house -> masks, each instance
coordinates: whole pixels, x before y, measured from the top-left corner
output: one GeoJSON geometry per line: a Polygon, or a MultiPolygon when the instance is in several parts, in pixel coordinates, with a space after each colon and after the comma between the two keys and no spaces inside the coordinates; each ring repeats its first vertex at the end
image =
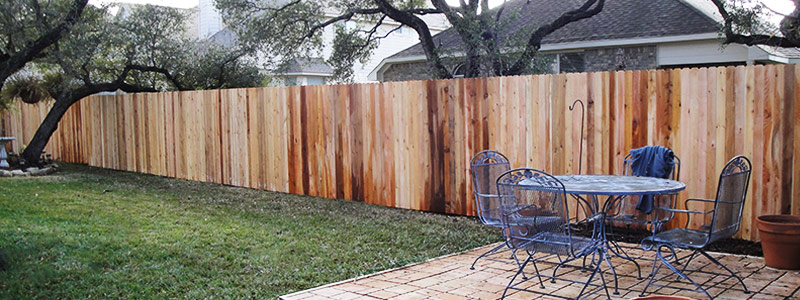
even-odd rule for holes
{"type": "MultiPolygon", "coordinates": [[[[605,2],[602,12],[590,18],[571,23],[549,35],[543,40],[540,55],[552,60],[552,71],[556,73],[689,67],[800,62],[800,51],[796,49],[780,49],[764,46],[748,46],[737,44],[723,45],[720,33],[721,18],[711,0],[662,0],[654,1],[632,0],[614,0],[605,2]]],[[[579,7],[585,1],[579,0],[513,0],[506,3],[504,16],[512,16],[510,30],[504,32],[499,40],[512,35],[518,30],[527,26],[549,22],[569,10],[579,7]]],[[[432,77],[421,46],[417,44],[382,60],[367,78],[379,81],[423,80],[432,77]]],[[[458,53],[463,44],[454,29],[443,31],[434,37],[435,44],[444,46],[443,52],[458,53]]],[[[458,65],[452,65],[453,74],[458,75],[458,65]]]]}
{"type": "MultiPolygon", "coordinates": [[[[373,50],[371,57],[364,63],[356,63],[353,67],[353,82],[360,83],[374,81],[368,79],[370,72],[382,61],[387,57],[418,42],[419,38],[415,31],[407,27],[398,28],[400,24],[387,18],[377,30],[377,35],[386,37],[379,40],[377,48],[373,50]]],[[[326,84],[334,71],[323,59],[331,56],[335,30],[333,26],[327,26],[322,33],[323,45],[327,46],[322,50],[321,57],[298,60],[291,64],[288,70],[281,74],[285,84],[296,85],[326,84]]],[[[214,5],[214,0],[199,0],[197,18],[198,38],[207,38],[225,46],[234,46],[236,41],[235,33],[225,28],[225,23],[214,5]]],[[[443,15],[424,15],[423,20],[429,25],[432,34],[441,32],[448,28],[449,24],[443,15]]],[[[372,28],[375,24],[368,21],[356,19],[341,23],[334,26],[344,26],[348,28],[359,28],[365,30],[372,28]]],[[[325,11],[324,17],[333,17],[337,15],[335,11],[325,11]]]]}

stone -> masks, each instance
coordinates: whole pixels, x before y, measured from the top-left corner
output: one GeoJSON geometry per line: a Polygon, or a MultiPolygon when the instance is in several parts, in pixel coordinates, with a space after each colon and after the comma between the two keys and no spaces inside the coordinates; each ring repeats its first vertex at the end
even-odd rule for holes
{"type": "Polygon", "coordinates": [[[38,168],[34,167],[30,167],[25,169],[25,172],[30,173],[40,170],[38,168]]]}
{"type": "Polygon", "coordinates": [[[6,170],[0,170],[0,177],[9,177],[13,176],[11,172],[6,170]]]}
{"type": "Polygon", "coordinates": [[[44,167],[46,168],[39,169],[39,170],[35,172],[31,172],[31,175],[34,176],[42,176],[51,174],[55,172],[56,170],[51,167],[44,167]]]}
{"type": "Polygon", "coordinates": [[[10,173],[14,176],[24,176],[29,175],[21,170],[14,170],[10,173]]]}
{"type": "Polygon", "coordinates": [[[58,170],[50,166],[39,169],[40,168],[28,168],[29,172],[25,172],[31,176],[43,176],[51,174],[56,172],[58,170]]]}
{"type": "Polygon", "coordinates": [[[52,163],[49,167],[53,168],[57,170],[61,168],[60,167],[58,164],[54,163],[52,163]]]}

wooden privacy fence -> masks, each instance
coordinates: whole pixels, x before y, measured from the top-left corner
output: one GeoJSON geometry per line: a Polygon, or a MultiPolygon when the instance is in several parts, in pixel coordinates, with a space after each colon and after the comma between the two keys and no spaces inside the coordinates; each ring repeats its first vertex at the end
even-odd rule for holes
{"type": "MultiPolygon", "coordinates": [[[[756,240],[755,216],[766,214],[789,213],[800,216],[800,108],[800,69],[794,65],[762,66],[611,72],[402,82],[350,85],[262,88],[92,96],[70,108],[46,150],[62,160],[102,167],[283,192],[352,200],[396,207],[474,216],[475,210],[468,167],[471,156],[482,149],[496,149],[508,154],[514,167],[529,166],[560,174],[575,172],[581,159],[587,173],[621,173],[621,161],[629,149],[654,144],[672,148],[682,160],[681,177],[688,187],[680,196],[714,198],[718,175],[726,161],[738,153],[752,158],[754,168],[740,237],[756,240]],[[585,99],[587,115],[584,156],[579,158],[580,116],[566,108],[576,99],[585,99]]],[[[36,106],[22,105],[3,118],[7,134],[18,137],[14,150],[30,139],[47,110],[48,103],[36,106]]],[[[683,224],[687,219],[681,217],[673,225],[683,224]]]]}

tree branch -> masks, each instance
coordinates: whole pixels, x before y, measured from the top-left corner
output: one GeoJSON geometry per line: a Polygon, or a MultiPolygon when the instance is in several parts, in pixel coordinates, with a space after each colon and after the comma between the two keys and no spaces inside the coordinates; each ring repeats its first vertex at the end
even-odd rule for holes
{"type": "MultiPolygon", "coordinates": [[[[433,66],[436,78],[448,78],[452,76],[442,62],[434,42],[429,28],[425,22],[418,17],[410,13],[401,11],[397,9],[384,0],[374,0],[380,10],[390,18],[398,22],[414,29],[418,33],[421,45],[428,61],[433,66]]],[[[440,2],[443,0],[434,0],[434,2],[440,2]]],[[[446,14],[445,10],[441,10],[446,14]]]]}
{"type": "Polygon", "coordinates": [[[733,32],[733,18],[725,6],[722,0],[711,0],[714,5],[716,6],[724,21],[723,28],[723,33],[725,37],[724,44],[736,43],[750,46],[757,45],[764,45],[780,47],[800,47],[800,42],[789,39],[781,36],[757,34],[751,35],[745,35],[733,32]]]}
{"type": "Polygon", "coordinates": [[[164,75],[166,79],[174,85],[177,90],[182,91],[189,90],[182,85],[179,81],[177,81],[170,71],[164,68],[151,66],[131,65],[126,66],[131,70],[135,70],[143,72],[149,72],[158,73],[164,75]]]}
{"type": "Polygon", "coordinates": [[[497,75],[517,75],[524,71],[527,65],[529,65],[534,53],[541,47],[541,41],[549,34],[565,26],[570,23],[591,17],[601,12],[603,8],[605,0],[587,0],[581,7],[564,13],[560,17],[553,21],[540,27],[532,33],[522,54],[511,67],[501,74],[497,75]]]}
{"type": "Polygon", "coordinates": [[[75,0],[70,8],[63,21],[35,40],[27,44],[25,47],[15,54],[7,53],[7,57],[0,62],[0,89],[8,77],[15,73],[24,67],[28,62],[32,60],[45,49],[59,40],[79,19],[84,9],[87,4],[88,0],[75,0]]]}

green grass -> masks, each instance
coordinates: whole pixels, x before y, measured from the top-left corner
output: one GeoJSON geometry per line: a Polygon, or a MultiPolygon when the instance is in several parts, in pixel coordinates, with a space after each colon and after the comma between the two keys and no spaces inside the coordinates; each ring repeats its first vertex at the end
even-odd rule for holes
{"type": "Polygon", "coordinates": [[[7,269],[0,272],[0,298],[106,298],[110,297],[171,298],[245,297],[268,298],[475,247],[499,240],[499,232],[481,225],[475,218],[459,217],[388,208],[348,201],[326,199],[238,188],[72,165],[67,165],[64,170],[52,176],[41,178],[0,178],[0,251],[7,262],[7,269]]]}

